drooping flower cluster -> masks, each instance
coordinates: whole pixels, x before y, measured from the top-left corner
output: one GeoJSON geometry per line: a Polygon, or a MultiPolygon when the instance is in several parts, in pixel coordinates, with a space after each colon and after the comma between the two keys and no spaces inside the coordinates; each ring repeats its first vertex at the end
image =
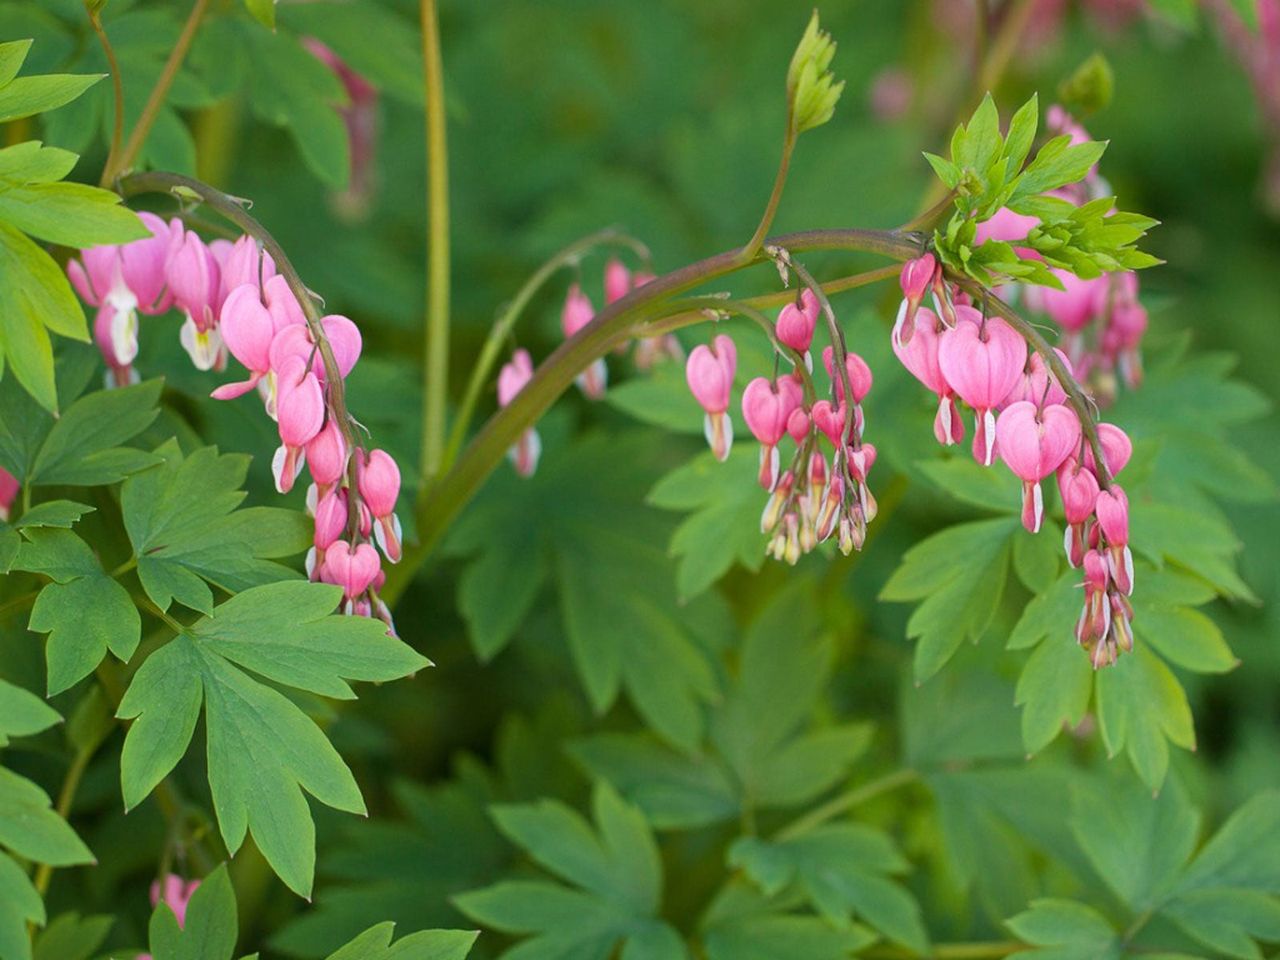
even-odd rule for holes
{"type": "MultiPolygon", "coordinates": [[[[511,360],[501,368],[497,384],[498,406],[506,408],[534,375],[533,362],[527,349],[514,350],[511,360]]],[[[619,258],[613,257],[606,263],[603,274],[605,304],[611,304],[655,278],[649,271],[631,271],[619,258]]],[[[596,314],[594,304],[576,281],[570,287],[561,312],[561,329],[566,340],[573,337],[593,320],[596,314]]],[[[637,339],[632,359],[638,369],[647,370],[664,355],[683,359],[683,352],[678,341],[670,334],[637,339]]],[[[541,451],[541,442],[536,429],[529,427],[508,453],[518,474],[527,477],[535,472],[541,451]]],[[[601,399],[607,390],[608,370],[606,359],[599,357],[575,379],[584,395],[593,400],[601,399]]]]}
{"type": "MultiPolygon", "coordinates": [[[[877,455],[874,446],[862,440],[864,421],[861,404],[872,385],[872,373],[861,357],[834,344],[823,350],[823,364],[831,382],[830,399],[818,399],[811,372],[811,345],[822,307],[814,293],[805,289],[795,301],[782,308],[773,330],[778,342],[793,352],[797,361],[789,375],[752,378],[743,391],[741,406],[744,422],[760,445],[759,484],[770,494],[761,518],[761,531],[770,535],[767,550],[771,556],[792,564],[834,534],[843,553],[862,548],[868,523],[878,509],[865,481],[877,455]],[[795,449],[783,470],[781,446],[789,436],[795,449]],[[833,448],[830,461],[822,440],[833,448]]],[[[728,411],[738,359],[732,338],[720,333],[710,343],[693,348],[686,363],[686,379],[693,395],[705,412],[705,434],[713,454],[722,461],[729,456],[734,428],[728,411]]]]}
{"type": "MultiPolygon", "coordinates": [[[[197,879],[184,881],[176,874],[168,873],[160,880],[154,881],[150,888],[150,901],[153,909],[163,902],[173,913],[180,929],[185,927],[186,915],[190,901],[202,883],[197,879]]],[[[152,960],[151,954],[139,954],[136,960],[152,960]]]]}
{"type": "MultiPolygon", "coordinates": [[[[998,457],[1023,483],[1021,519],[1028,532],[1039,532],[1045,511],[1041,481],[1056,474],[1067,522],[1064,545],[1070,565],[1085,568],[1086,604],[1076,634],[1097,668],[1114,662],[1119,652],[1132,650],[1132,609],[1127,599],[1133,588],[1133,565],[1128,543],[1128,502],[1123,489],[1112,480],[1128,462],[1133,447],[1124,432],[1110,423],[1095,427],[1105,463],[1099,466],[1063,384],[1038,352],[1030,352],[1023,337],[1001,318],[988,316],[965,302],[966,298],[947,284],[933,255],[927,254],[904,265],[900,278],[904,297],[892,335],[892,348],[909,372],[939,398],[934,430],[937,441],[947,446],[963,441],[965,430],[957,398],[974,410],[975,427],[972,450],[975,461],[990,466],[998,457]],[[931,291],[938,312],[920,305],[925,293],[931,291]]],[[[1055,350],[1063,369],[1071,375],[1073,365],[1070,355],[1055,350]]]]}
{"type": "Polygon", "coordinates": [[[141,214],[153,236],[123,245],[90,248],[67,268],[72,280],[86,300],[99,308],[94,331],[108,366],[108,385],[122,385],[138,378],[132,367],[138,344],[138,314],[158,315],[175,306],[186,315],[179,338],[198,369],[223,371],[232,356],[249,372],[246,380],[224,384],[211,392],[214,399],[231,400],[257,389],[267,414],[277,422],[280,444],[271,463],[278,492],[289,493],[305,466],[311,474],[306,507],[315,519],[314,544],[306,560],[311,578],[343,587],[346,613],[378,616],[392,626],[390,612],[377,595],[385,579],[378,550],[393,564],[401,557],[401,528],[395,510],[401,479],[396,462],[384,451],[363,449],[343,401],[343,383],[361,355],[362,337],[349,317],[333,314],[310,321],[294,291],[253,237],[206,242],[176,219],[167,223],[151,214],[141,214]]]}

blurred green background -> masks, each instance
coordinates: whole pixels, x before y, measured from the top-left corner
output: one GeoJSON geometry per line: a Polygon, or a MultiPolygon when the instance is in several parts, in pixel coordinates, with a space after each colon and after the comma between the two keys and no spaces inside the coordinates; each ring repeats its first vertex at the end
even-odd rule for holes
{"type": "MultiPolygon", "coordinates": [[[[443,0],[441,12],[449,115],[454,290],[452,376],[455,398],[496,310],[546,257],[579,236],[616,224],[650,245],[658,272],[742,243],[754,227],[774,177],[784,113],[783,74],[810,5],[762,0],[443,0]]],[[[1148,247],[1168,263],[1142,276],[1156,356],[1187,332],[1193,351],[1226,351],[1239,357],[1239,376],[1276,401],[1280,310],[1280,222],[1266,214],[1259,186],[1271,142],[1248,80],[1209,18],[1189,28],[1142,14],[1117,27],[1070,3],[1058,29],[1019,44],[995,94],[1006,112],[1037,90],[1047,106],[1060,82],[1094,51],[1105,55],[1116,72],[1113,102],[1085,123],[1095,137],[1112,141],[1101,168],[1125,207],[1160,219],[1148,247]]],[[[351,383],[352,410],[406,463],[416,463],[424,260],[424,159],[414,3],[280,4],[281,35],[316,34],[381,87],[374,192],[363,218],[335,216],[332,191],[302,159],[296,136],[262,121],[262,100],[279,81],[266,61],[272,50],[238,40],[247,23],[213,31],[194,48],[187,86],[175,88],[186,124],[152,146],[151,163],[193,172],[253,204],[329,307],[360,322],[369,348],[351,383]],[[353,8],[373,19],[353,27],[353,8]]],[[[519,793],[584,794],[585,782],[559,760],[558,739],[591,724],[551,603],[541,603],[518,629],[515,645],[487,666],[477,663],[453,599],[462,567],[457,548],[436,559],[396,613],[402,634],[439,665],[415,681],[370,691],[335,723],[332,734],[372,795],[373,831],[345,848],[346,821],[321,809],[321,876],[354,878],[345,907],[320,884],[319,912],[282,936],[281,945],[311,956],[363,908],[376,921],[381,908],[425,921],[458,922],[442,899],[471,883],[488,882],[486,852],[437,837],[420,848],[377,818],[416,809],[427,823],[488,789],[474,770],[427,801],[410,786],[392,799],[392,782],[441,783],[460,748],[497,762],[519,793]],[[398,859],[427,858],[441,871],[434,888],[406,863],[399,891],[360,880],[385,875],[398,859]]],[[[823,24],[840,43],[833,69],[848,83],[833,122],[802,137],[775,229],[898,225],[918,210],[932,183],[921,150],[943,152],[953,123],[974,104],[968,0],[840,0],[820,5],[823,24]]],[[[1244,665],[1223,677],[1186,676],[1201,742],[1196,759],[1176,751],[1175,765],[1217,817],[1264,785],[1280,785],[1279,515],[1273,498],[1238,501],[1219,488],[1243,545],[1242,574],[1262,603],[1215,604],[1212,611],[1244,665]]],[[[841,645],[828,709],[833,716],[906,716],[906,730],[969,692],[947,674],[919,693],[900,681],[911,654],[902,607],[877,604],[874,597],[909,545],[959,511],[942,493],[913,479],[892,486],[903,503],[857,563],[807,561],[841,645]]],[[[188,369],[173,337],[143,336],[142,372],[166,371],[175,402],[209,441],[254,453],[257,493],[269,495],[269,423],[245,406],[196,403],[213,381],[188,369]]],[[[0,4],[0,35],[37,37],[31,68],[98,68],[69,0],[0,4]]],[[[592,482],[611,491],[598,516],[638,510],[655,479],[699,449],[695,440],[644,431],[641,459],[617,462],[592,482]]],[[[111,0],[105,22],[152,70],[177,33],[180,10],[111,0]]],[[[885,366],[894,295],[883,288],[840,297],[836,306],[855,321],[853,346],[885,366]]],[[[573,430],[636,431],[624,414],[571,395],[543,426],[550,471],[573,430]]],[[[300,905],[277,888],[255,898],[267,876],[241,863],[237,884],[259,935],[298,914],[300,905]]],[[[540,358],[557,344],[563,284],[553,283],[536,298],[515,339],[540,358]]],[[[90,117],[72,115],[45,131],[50,142],[85,150],[83,176],[100,169],[103,150],[90,131],[105,119],[104,89],[90,117]]],[[[1280,476],[1280,424],[1273,415],[1238,427],[1231,437],[1269,477],[1280,476]]],[[[737,569],[724,584],[739,621],[788,574],[769,566],[756,576],[737,569]]],[[[961,655],[972,667],[1009,679],[996,643],[961,655]]],[[[114,770],[99,769],[82,805],[111,807],[114,770]]],[[[895,433],[897,411],[883,399],[868,408],[871,432],[895,433]]],[[[923,436],[909,455],[928,455],[928,411],[910,406],[910,428],[923,436]]],[[[504,465],[482,503],[521,495],[504,465]]],[[[101,870],[78,895],[103,903],[115,880],[101,870]]],[[[705,880],[691,867],[671,900],[692,903],[705,880]]],[[[583,263],[584,286],[599,303],[601,255],[583,263]]],[[[777,278],[764,270],[735,284],[737,290],[774,290],[777,278]]],[[[814,273],[848,272],[849,258],[813,258],[814,273]]],[[[990,926],[957,908],[953,928],[968,934],[990,926]]],[[[1244,466],[1222,463],[1225,488],[1244,466]]],[[[670,525],[672,516],[648,509],[649,522],[670,525]]],[[[1001,722],[1016,731],[1017,715],[1005,705],[1001,722]]],[[[104,812],[99,838],[120,821],[104,812]]],[[[1196,397],[1179,398],[1194,420],[1196,397]]]]}

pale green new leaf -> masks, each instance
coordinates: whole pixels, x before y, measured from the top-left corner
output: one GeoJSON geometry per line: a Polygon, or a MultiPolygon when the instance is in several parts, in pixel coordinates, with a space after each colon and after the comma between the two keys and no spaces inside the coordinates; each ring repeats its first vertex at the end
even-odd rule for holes
{"type": "Polygon", "coordinates": [[[1048,960],[1117,960],[1123,955],[1120,937],[1103,916],[1088,906],[1070,901],[1055,899],[1040,899],[1031,902],[1029,909],[1008,920],[1006,924],[1015,935],[1038,948],[1018,955],[1048,960]]]}
{"type": "Polygon", "coordinates": [[[477,931],[447,930],[425,930],[410,934],[392,944],[394,923],[384,922],[367,930],[329,956],[326,960],[465,960],[478,935],[477,931]]]}

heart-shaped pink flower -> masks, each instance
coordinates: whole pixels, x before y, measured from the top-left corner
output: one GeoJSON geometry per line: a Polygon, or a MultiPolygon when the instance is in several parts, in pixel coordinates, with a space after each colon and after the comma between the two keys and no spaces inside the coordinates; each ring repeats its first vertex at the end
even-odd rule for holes
{"type": "Polygon", "coordinates": [[[811,345],[820,311],[820,305],[814,293],[806,288],[800,295],[799,303],[792,302],[783,307],[779,314],[775,329],[779,341],[802,355],[806,353],[811,345]]]}
{"type": "Polygon", "coordinates": [[[1043,497],[1039,481],[1054,472],[1079,445],[1081,432],[1079,420],[1070,408],[1058,404],[1039,410],[1029,401],[1019,401],[1004,409],[996,424],[1000,455],[1013,473],[1023,480],[1023,498],[1022,517],[1025,528],[1033,532],[1039,531],[1043,516],[1043,497]]]}
{"type": "Polygon", "coordinates": [[[1027,346],[1022,337],[1000,318],[983,318],[973,307],[956,306],[957,325],[941,334],[938,345],[938,365],[944,379],[954,392],[975,410],[974,456],[981,464],[991,465],[995,454],[994,417],[990,414],[1007,396],[1021,377],[1027,361],[1027,346]]]}
{"type": "Polygon", "coordinates": [[[776,446],[786,433],[787,423],[793,412],[800,407],[803,399],[802,388],[790,377],[783,377],[775,381],[764,377],[756,377],[748,384],[744,391],[742,401],[742,414],[748,427],[759,442],[767,446],[776,446]]]}
{"type": "Polygon", "coordinates": [[[353,548],[346,540],[337,540],[326,549],[322,574],[325,581],[341,586],[347,599],[352,600],[364,593],[373,583],[381,571],[381,562],[377,550],[369,543],[361,543],[353,548]]]}

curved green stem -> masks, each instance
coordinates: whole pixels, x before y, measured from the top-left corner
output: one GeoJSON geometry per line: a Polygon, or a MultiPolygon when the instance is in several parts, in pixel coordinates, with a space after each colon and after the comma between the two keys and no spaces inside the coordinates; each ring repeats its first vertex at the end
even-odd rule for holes
{"type": "Polygon", "coordinates": [[[195,0],[193,7],[165,64],[122,151],[113,160],[110,156],[102,174],[102,184],[107,185],[113,183],[120,174],[130,169],[137,157],[167,97],[170,88],[184,60],[209,5],[209,0],[195,0]]]}
{"type": "Polygon", "coordinates": [[[750,261],[762,247],[776,214],[785,185],[797,137],[793,116],[789,109],[787,119],[782,154],[772,190],[763,215],[751,239],[742,249],[739,255],[744,263],[750,261]]]}
{"type": "Polygon", "coordinates": [[[586,236],[565,247],[540,266],[526,281],[509,303],[504,306],[490,329],[471,374],[462,400],[456,413],[441,465],[445,470],[452,464],[467,434],[475,407],[512,329],[537,291],[559,270],[576,262],[586,253],[598,246],[616,244],[628,246],[647,258],[647,250],[637,241],[616,230],[608,229],[586,236]]]}
{"type": "Polygon", "coordinates": [[[85,7],[91,25],[98,39],[107,60],[113,88],[113,120],[112,135],[100,185],[106,187],[111,182],[107,174],[115,168],[115,160],[121,148],[124,120],[124,103],[121,71],[113,48],[102,24],[99,12],[86,2],[85,7]]]}
{"type": "Polygon", "coordinates": [[[436,475],[441,466],[444,448],[449,354],[450,266],[448,166],[442,66],[438,16],[435,0],[420,0],[420,11],[424,68],[425,129],[427,156],[427,278],[423,376],[423,408],[421,474],[424,484],[436,475]]]}
{"type": "MultiPolygon", "coordinates": [[[[523,431],[534,423],[589,364],[635,334],[638,324],[687,311],[683,307],[666,303],[675,295],[768,259],[760,252],[744,263],[737,248],[696,262],[655,279],[602,309],[588,325],[558,347],[509,406],[499,411],[480,430],[450,469],[422,493],[417,512],[418,541],[406,547],[402,562],[390,570],[381,596],[390,604],[398,598],[457,513],[469,501],[523,431]]],[[[925,241],[922,236],[891,231],[838,229],[801,232],[780,236],[770,244],[797,251],[842,250],[874,253],[902,261],[921,255],[925,241]]]]}

